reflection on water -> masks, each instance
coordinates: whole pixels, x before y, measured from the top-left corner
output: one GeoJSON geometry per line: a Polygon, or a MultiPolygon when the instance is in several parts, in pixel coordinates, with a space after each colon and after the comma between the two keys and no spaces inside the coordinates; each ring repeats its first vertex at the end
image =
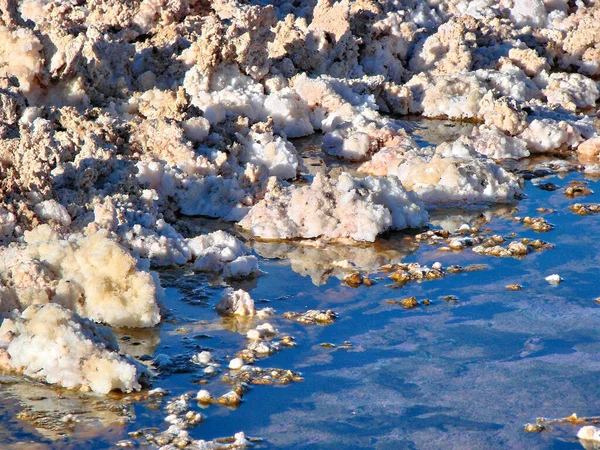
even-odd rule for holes
{"type": "Polygon", "coordinates": [[[309,277],[315,286],[320,286],[326,283],[332,277],[342,279],[350,273],[357,271],[372,273],[378,271],[382,265],[400,262],[409,255],[415,252],[419,245],[409,236],[398,235],[394,237],[380,240],[372,244],[345,244],[315,240],[284,242],[266,242],[254,241],[251,248],[264,259],[284,259],[289,260],[291,269],[302,276],[309,277]]]}
{"type": "MultiPolygon", "coordinates": [[[[191,408],[206,415],[207,421],[188,431],[196,439],[211,439],[241,431],[265,439],[264,448],[365,448],[456,449],[470,448],[568,449],[583,448],[576,436],[578,427],[565,423],[552,425],[552,431],[526,434],[522,426],[538,417],[600,416],[600,391],[597,380],[600,371],[599,296],[600,254],[597,250],[600,227],[597,215],[579,216],[567,209],[582,198],[567,198],[562,191],[571,182],[585,179],[582,173],[555,175],[544,172],[544,180],[559,186],[552,192],[535,187],[532,181],[526,182],[525,197],[519,204],[471,211],[433,211],[431,225],[454,231],[465,223],[503,235],[516,233],[516,238],[541,238],[555,245],[555,249],[532,253],[522,259],[486,257],[467,251],[440,252],[436,246],[418,245],[410,234],[392,233],[372,244],[347,245],[317,241],[249,243],[268,275],[244,284],[259,307],[272,306],[277,314],[268,320],[219,317],[213,308],[226,285],[215,275],[194,273],[190,268],[161,269],[161,280],[166,289],[164,324],[153,330],[116,330],[122,350],[136,357],[166,355],[172,363],[156,367],[156,386],[172,391],[169,398],[203,388],[219,396],[232,388],[221,381],[233,356],[248,345],[245,332],[267,321],[283,334],[293,335],[298,345],[257,361],[257,366],[301,371],[304,381],[280,387],[253,386],[238,409],[192,404],[191,408]],[[446,265],[488,264],[489,269],[398,287],[379,268],[388,263],[413,262],[430,265],[437,260],[446,265]],[[339,317],[329,326],[305,325],[283,318],[283,312],[333,308],[339,317]],[[350,270],[374,273],[374,286],[351,288],[340,282],[350,270]],[[540,234],[513,220],[513,215],[547,218],[556,228],[540,234]],[[210,350],[216,373],[205,374],[204,367],[190,362],[191,354],[210,350]],[[431,299],[431,304],[408,310],[385,300],[411,297],[431,299]],[[557,272],[565,281],[551,286],[544,278],[557,272]],[[521,291],[506,290],[508,284],[521,284],[521,291]],[[443,300],[449,294],[459,299],[455,303],[443,300]],[[552,213],[537,211],[541,207],[556,210],[552,213]]],[[[0,378],[1,449],[109,448],[132,432],[148,426],[166,429],[164,407],[134,396],[99,396],[56,389],[15,377],[0,378]]],[[[600,202],[600,183],[590,180],[589,187],[596,193],[584,198],[586,203],[600,202]]],[[[540,163],[516,166],[513,170],[535,170],[540,163]]]]}
{"type": "Polygon", "coordinates": [[[122,439],[126,436],[125,424],[136,419],[131,400],[123,396],[102,396],[55,388],[36,382],[14,377],[1,377],[3,399],[0,405],[3,429],[0,433],[2,448],[22,449],[39,448],[80,448],[83,442],[92,441],[99,437],[113,442],[122,439]],[[39,447],[34,446],[32,440],[38,443],[39,447]],[[77,442],[69,443],[74,437],[77,442]]]}

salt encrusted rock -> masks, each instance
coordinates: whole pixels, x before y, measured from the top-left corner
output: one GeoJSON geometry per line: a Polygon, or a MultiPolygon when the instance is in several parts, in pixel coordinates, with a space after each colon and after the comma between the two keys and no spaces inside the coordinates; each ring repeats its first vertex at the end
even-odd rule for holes
{"type": "Polygon", "coordinates": [[[248,316],[254,316],[257,312],[255,308],[253,300],[247,292],[243,290],[235,290],[231,288],[227,288],[224,292],[221,298],[214,308],[219,313],[225,315],[248,316]]]}
{"type": "Polygon", "coordinates": [[[579,439],[600,442],[600,428],[593,426],[584,426],[577,432],[577,436],[579,439]]]}
{"type": "MultiPolygon", "coordinates": [[[[387,162],[387,176],[397,176],[407,190],[412,191],[429,207],[437,206],[512,202],[520,189],[515,178],[491,160],[476,152],[466,139],[460,139],[451,143],[445,143],[435,148],[424,149],[420,152],[410,151],[397,151],[394,157],[389,151],[383,157],[387,162]]],[[[367,164],[358,169],[368,173],[375,165],[367,164]]],[[[377,153],[374,158],[379,158],[377,153]]]]}
{"type": "Polygon", "coordinates": [[[547,118],[534,119],[525,130],[518,137],[527,142],[528,147],[532,153],[543,153],[559,149],[562,147],[571,148],[575,148],[583,139],[579,130],[569,123],[565,121],[559,121],[547,118]]]}
{"type": "Polygon", "coordinates": [[[552,73],[549,78],[547,87],[543,91],[546,96],[549,103],[556,103],[568,110],[573,111],[595,105],[597,100],[600,96],[600,92],[598,88],[598,83],[591,79],[583,75],[575,73],[571,74],[567,73],[552,73]]]}
{"type": "Polygon", "coordinates": [[[495,127],[490,127],[482,126],[474,129],[470,138],[473,147],[476,151],[493,159],[519,159],[528,157],[530,153],[527,149],[527,145],[524,140],[506,135],[495,127]]]}
{"type": "Polygon", "coordinates": [[[196,259],[194,263],[194,269],[202,271],[210,271],[214,272],[221,271],[225,265],[247,254],[248,250],[242,243],[242,242],[230,234],[224,231],[219,230],[205,235],[198,236],[187,241],[193,255],[196,259]]]}
{"type": "Polygon", "coordinates": [[[249,255],[245,256],[241,256],[226,264],[223,269],[223,278],[240,279],[261,275],[262,273],[258,266],[258,258],[253,255],[249,255]]]}
{"type": "Polygon", "coordinates": [[[324,237],[329,239],[350,238],[361,241],[374,241],[377,234],[391,228],[398,229],[423,226],[427,223],[428,215],[411,194],[407,193],[395,177],[355,179],[346,173],[342,173],[337,182],[320,174],[316,176],[311,185],[302,187],[292,186],[285,188],[275,185],[267,192],[264,199],[256,205],[240,223],[242,227],[248,230],[252,235],[269,239],[283,239],[324,237]]]}
{"type": "Polygon", "coordinates": [[[155,275],[137,267],[139,262],[121,246],[108,238],[101,232],[90,236],[60,240],[55,236],[43,234],[43,229],[25,236],[29,245],[4,249],[0,254],[0,275],[2,279],[13,284],[12,295],[21,310],[32,304],[57,303],[85,317],[114,326],[133,327],[147,327],[156,325],[161,319],[157,302],[163,293],[155,275]],[[28,273],[22,269],[29,266],[33,268],[28,273]]]}
{"type": "Polygon", "coordinates": [[[31,305],[21,313],[15,312],[5,319],[0,328],[0,367],[5,370],[15,371],[46,382],[68,388],[83,387],[104,394],[116,389],[126,392],[141,389],[139,379],[145,372],[140,365],[120,355],[115,337],[110,329],[85,319],[57,304],[31,305]]]}
{"type": "Polygon", "coordinates": [[[600,137],[596,137],[587,140],[581,143],[577,148],[577,152],[580,157],[596,160],[600,152],[600,137]]]}

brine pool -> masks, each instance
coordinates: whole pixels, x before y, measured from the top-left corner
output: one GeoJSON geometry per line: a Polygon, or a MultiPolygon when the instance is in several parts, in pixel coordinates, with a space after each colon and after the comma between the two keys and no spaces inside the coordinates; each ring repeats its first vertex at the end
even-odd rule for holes
{"type": "MultiPolygon", "coordinates": [[[[556,246],[544,251],[535,251],[520,259],[478,255],[470,250],[442,252],[439,245],[418,244],[413,233],[390,233],[371,245],[331,245],[321,248],[294,243],[250,243],[266,276],[233,285],[248,290],[259,306],[274,307],[277,316],[267,320],[283,335],[292,335],[297,345],[257,361],[256,366],[300,371],[304,380],[283,386],[253,385],[237,409],[216,405],[204,407],[191,400],[192,410],[203,413],[206,420],[188,431],[194,439],[213,439],[244,431],[248,437],[260,438],[255,448],[296,448],[465,449],[469,448],[556,449],[584,448],[575,435],[581,425],[557,423],[538,433],[526,433],[523,426],[541,417],[561,419],[575,413],[580,417],[600,416],[600,305],[595,301],[600,295],[600,215],[579,216],[567,208],[574,203],[600,203],[600,183],[577,170],[524,181],[526,197],[514,205],[467,211],[438,211],[432,214],[432,228],[454,231],[465,223],[479,228],[486,234],[542,239],[556,246]],[[377,268],[389,263],[412,262],[429,265],[439,261],[443,266],[485,264],[485,270],[451,275],[437,280],[398,285],[377,268]],[[282,317],[285,311],[303,312],[310,309],[333,309],[339,317],[328,326],[302,324],[282,317]],[[333,262],[347,259],[371,274],[374,285],[352,288],[340,280],[344,273],[333,262]],[[535,232],[513,217],[543,217],[555,227],[549,232],[535,232]],[[585,197],[568,198],[563,191],[570,183],[584,181],[595,193],[585,197]],[[432,302],[409,310],[389,302],[412,296],[432,302]],[[544,278],[558,273],[564,281],[554,286],[544,278]],[[512,283],[523,286],[520,291],[506,290],[512,283]],[[544,183],[554,183],[558,189],[547,191],[544,183]],[[555,212],[538,212],[543,207],[555,212]]],[[[213,309],[225,286],[222,279],[182,268],[160,271],[161,281],[166,288],[164,323],[154,330],[118,330],[122,350],[154,366],[153,386],[170,391],[162,400],[137,394],[100,396],[60,390],[16,377],[2,376],[0,388],[0,449],[109,449],[128,439],[138,448],[148,448],[143,438],[131,438],[130,432],[154,428],[167,429],[165,403],[181,394],[207,389],[216,397],[232,388],[221,381],[229,360],[246,345],[245,331],[265,321],[220,318],[213,309]],[[207,349],[221,365],[215,376],[204,375],[204,368],[190,362],[191,355],[207,349]]],[[[527,161],[513,165],[512,170],[537,167],[545,161],[527,161]]],[[[196,221],[195,226],[214,229],[228,226],[218,222],[196,221]]],[[[305,162],[319,169],[318,157],[305,150],[305,162]]]]}

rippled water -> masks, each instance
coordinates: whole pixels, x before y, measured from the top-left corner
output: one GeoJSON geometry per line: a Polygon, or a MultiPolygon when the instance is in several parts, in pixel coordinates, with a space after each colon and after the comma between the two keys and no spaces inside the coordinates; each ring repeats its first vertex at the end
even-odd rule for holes
{"type": "MultiPolygon", "coordinates": [[[[567,209],[575,202],[600,202],[600,184],[595,180],[587,180],[596,194],[569,200],[562,191],[571,182],[585,179],[579,171],[543,179],[560,187],[551,193],[533,185],[541,180],[526,181],[526,197],[516,205],[475,211],[439,211],[432,215],[432,225],[453,229],[465,222],[500,234],[543,239],[556,245],[554,249],[533,253],[522,259],[481,256],[470,251],[442,252],[430,245],[418,245],[410,233],[389,234],[373,245],[332,245],[319,249],[295,243],[255,243],[253,248],[268,275],[236,286],[247,289],[260,306],[272,306],[278,315],[269,321],[283,334],[292,334],[298,343],[256,363],[261,367],[283,368],[301,372],[305,381],[281,387],[254,385],[237,410],[215,405],[205,409],[193,405],[208,418],[189,432],[195,438],[210,439],[243,431],[249,436],[263,438],[263,448],[404,448],[408,449],[477,448],[569,449],[582,448],[575,436],[578,428],[567,424],[553,425],[551,430],[530,434],[523,432],[523,425],[539,417],[600,416],[600,333],[600,305],[594,301],[600,295],[598,241],[600,234],[598,215],[578,216],[567,209]],[[341,272],[330,263],[346,258],[372,271],[389,262],[418,262],[422,264],[488,264],[487,270],[454,275],[438,280],[397,287],[384,272],[375,273],[372,287],[351,288],[340,281],[341,272]],[[282,312],[332,308],[340,317],[330,326],[303,325],[281,317],[282,312]],[[537,233],[513,220],[513,215],[544,217],[556,227],[548,233],[537,233]],[[385,302],[412,296],[431,299],[431,304],[410,310],[385,302]],[[551,286],[544,278],[558,272],[565,282],[551,286]],[[522,284],[522,291],[507,291],[508,284],[522,284]],[[555,209],[554,213],[537,213],[539,206],[555,209]],[[444,301],[446,295],[456,295],[458,302],[444,301]]],[[[55,389],[4,376],[0,404],[0,440],[5,448],[109,448],[131,432],[146,427],[166,428],[164,402],[143,400],[135,396],[112,395],[107,398],[55,389]],[[81,421],[74,424],[59,422],[66,413],[74,413],[81,421]]],[[[122,350],[146,360],[161,354],[169,356],[171,363],[158,370],[153,386],[168,388],[170,397],[205,387],[215,396],[230,390],[219,377],[207,378],[199,367],[189,363],[190,356],[206,348],[224,363],[245,345],[244,332],[262,321],[223,320],[212,309],[225,286],[221,279],[183,269],[162,271],[167,319],[158,330],[142,331],[120,330],[122,350]]],[[[213,221],[211,228],[227,226],[213,221]]]]}

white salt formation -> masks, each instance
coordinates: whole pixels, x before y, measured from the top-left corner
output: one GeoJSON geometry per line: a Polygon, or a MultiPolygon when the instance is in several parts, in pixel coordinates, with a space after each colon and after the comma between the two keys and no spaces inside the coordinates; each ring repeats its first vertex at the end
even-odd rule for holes
{"type": "Polygon", "coordinates": [[[386,175],[398,177],[406,189],[415,193],[422,202],[429,206],[439,206],[507,202],[513,201],[520,188],[515,178],[491,160],[476,152],[466,139],[460,139],[451,143],[445,143],[435,148],[424,149],[419,154],[413,150],[405,151],[401,148],[381,150],[381,154],[375,154],[372,162],[364,164],[359,170],[368,173],[387,169],[386,175]]]}
{"type": "Polygon", "coordinates": [[[316,176],[311,185],[299,187],[295,186],[285,187],[275,185],[265,194],[265,199],[258,203],[239,224],[255,236],[268,239],[314,238],[321,237],[330,239],[343,238],[350,238],[360,241],[374,241],[376,235],[389,229],[400,229],[424,226],[428,220],[428,215],[415,197],[406,191],[396,177],[355,179],[346,173],[342,173],[337,181],[321,175],[316,176]]]}
{"type": "Polygon", "coordinates": [[[113,390],[128,392],[140,389],[139,378],[145,372],[140,365],[120,355],[114,335],[110,329],[81,318],[72,312],[57,304],[31,305],[21,313],[15,312],[3,320],[0,330],[0,367],[4,370],[15,371],[51,384],[55,384],[68,388],[88,388],[96,392],[105,394],[113,390]]]}
{"type": "Polygon", "coordinates": [[[204,216],[238,223],[252,235],[268,239],[322,238],[372,241],[385,230],[427,225],[425,208],[511,202],[519,190],[517,179],[498,165],[502,160],[527,158],[529,154],[577,152],[581,158],[597,163],[600,56],[600,5],[595,2],[521,0],[440,2],[423,0],[269,2],[217,1],[92,0],[87,3],[27,0],[0,2],[0,238],[0,311],[23,310],[32,304],[59,304],[83,316],[115,326],[153,326],[160,321],[157,303],[162,290],[143,259],[160,266],[193,263],[196,270],[222,273],[226,280],[259,275],[258,262],[238,241],[225,235],[191,236],[180,216],[204,216]],[[351,169],[339,176],[317,175],[309,186],[292,183],[305,170],[292,138],[323,134],[321,151],[346,161],[361,162],[359,179],[351,169]],[[419,146],[408,134],[409,125],[397,118],[408,114],[475,122],[473,135],[434,148],[419,146]]]}
{"type": "Polygon", "coordinates": [[[50,228],[39,227],[25,236],[29,245],[3,249],[0,253],[0,276],[5,286],[0,307],[1,311],[9,311],[15,308],[22,310],[33,304],[57,303],[81,316],[114,326],[135,327],[147,327],[156,325],[161,319],[157,302],[163,292],[154,274],[137,267],[137,261],[124,248],[101,233],[97,233],[90,236],[64,240],[51,237],[48,241],[42,233],[50,228]]]}
{"type": "Polygon", "coordinates": [[[246,316],[252,316],[256,315],[256,311],[253,300],[247,292],[243,290],[234,290],[230,288],[226,289],[218,303],[216,304],[215,309],[218,313],[225,315],[246,316]]]}
{"type": "Polygon", "coordinates": [[[600,442],[600,428],[593,426],[584,426],[578,431],[577,436],[579,439],[600,442]]]}

